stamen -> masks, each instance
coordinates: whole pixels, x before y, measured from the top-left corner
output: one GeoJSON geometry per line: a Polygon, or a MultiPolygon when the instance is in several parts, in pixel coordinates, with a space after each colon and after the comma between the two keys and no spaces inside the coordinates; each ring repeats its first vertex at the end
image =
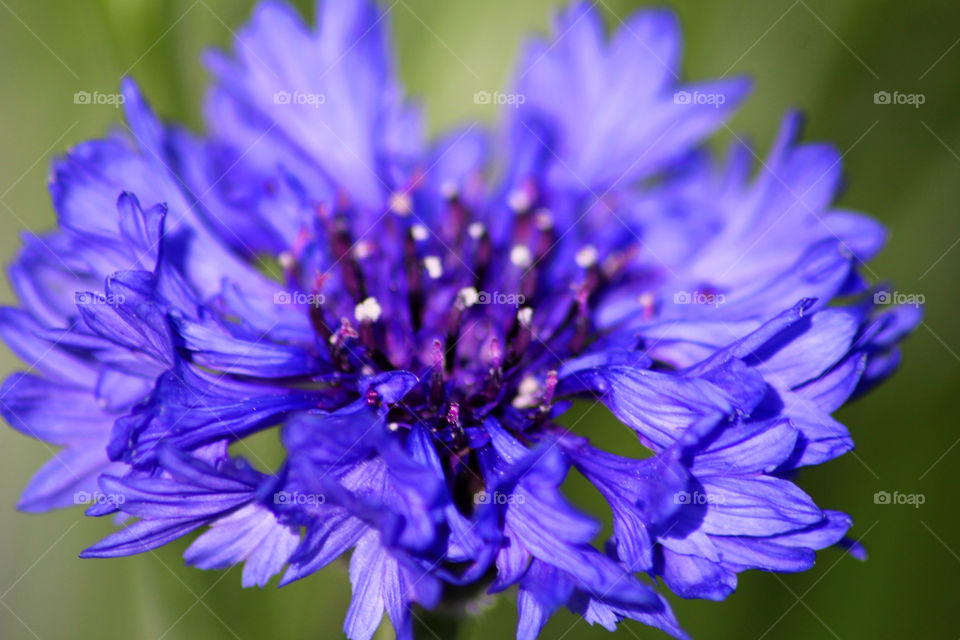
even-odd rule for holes
{"type": "Polygon", "coordinates": [[[360,337],[347,318],[342,318],[340,326],[336,332],[330,335],[328,342],[331,361],[338,369],[345,372],[350,370],[350,363],[346,353],[345,344],[347,340],[360,337]]]}
{"type": "Polygon", "coordinates": [[[450,404],[446,417],[448,424],[455,426],[459,426],[459,409],[460,411],[459,403],[454,402],[450,404]]]}
{"type": "Polygon", "coordinates": [[[473,305],[479,298],[479,294],[471,287],[466,287],[458,292],[449,316],[447,333],[445,342],[444,357],[444,368],[447,373],[452,373],[456,359],[456,350],[459,339],[462,317],[465,309],[473,305]]]}
{"type": "Polygon", "coordinates": [[[359,335],[346,317],[341,319],[341,324],[336,333],[331,336],[329,340],[331,345],[338,346],[343,345],[347,339],[353,338],[357,338],[359,335]]]}
{"type": "Polygon", "coordinates": [[[546,414],[548,413],[551,407],[558,380],[558,372],[555,370],[550,370],[547,375],[546,383],[540,408],[541,413],[546,414]]]}
{"type": "Polygon", "coordinates": [[[590,324],[590,320],[587,305],[587,301],[589,294],[588,289],[582,288],[578,290],[576,299],[577,309],[577,314],[575,322],[575,332],[568,346],[572,355],[577,355],[586,345],[589,334],[590,324]]]}
{"type": "Polygon", "coordinates": [[[535,215],[535,222],[538,229],[542,231],[552,230],[554,226],[554,220],[552,212],[546,208],[540,208],[535,215]]]}
{"type": "Polygon", "coordinates": [[[447,222],[444,226],[444,234],[448,241],[454,246],[459,246],[463,239],[463,235],[469,215],[467,209],[461,201],[454,185],[454,190],[445,196],[448,202],[448,209],[447,222]]]}
{"type": "Polygon", "coordinates": [[[421,272],[418,260],[416,241],[410,229],[404,237],[404,268],[406,273],[408,297],[408,310],[413,331],[418,332],[422,327],[423,296],[421,278],[421,272]]]}
{"type": "Polygon", "coordinates": [[[431,379],[430,400],[433,406],[438,407],[442,402],[445,394],[444,389],[443,369],[444,367],[444,353],[442,343],[438,340],[434,340],[433,347],[433,371],[431,379]]]}
{"type": "MultiPolygon", "coordinates": [[[[538,238],[534,246],[536,247],[535,256],[535,262],[539,263],[543,262],[556,245],[556,236],[553,217],[552,213],[546,208],[542,208],[537,211],[535,218],[535,222],[538,233],[538,238]]],[[[535,280],[529,284],[531,296],[536,285],[535,280]]]]}
{"type": "Polygon", "coordinates": [[[476,233],[477,246],[475,252],[474,287],[480,291],[483,287],[493,254],[493,244],[490,235],[485,227],[480,223],[474,223],[471,227],[471,237],[476,233]]]}
{"type": "Polygon", "coordinates": [[[498,339],[495,337],[489,342],[489,356],[490,360],[489,375],[485,389],[485,393],[490,397],[495,397],[503,383],[503,353],[498,339]]]}
{"type": "Polygon", "coordinates": [[[499,341],[495,336],[491,341],[489,349],[490,351],[490,362],[492,370],[498,370],[502,368],[502,358],[503,356],[499,341]]]}
{"type": "Polygon", "coordinates": [[[355,316],[360,323],[359,337],[373,363],[382,370],[392,370],[394,367],[380,347],[382,333],[376,324],[382,313],[382,309],[375,298],[369,297],[355,307],[355,316]]]}
{"type": "Polygon", "coordinates": [[[518,312],[515,320],[508,335],[509,353],[505,367],[509,369],[522,360],[523,356],[527,354],[532,340],[532,333],[531,324],[534,310],[530,307],[523,307],[518,312]]]}
{"type": "Polygon", "coordinates": [[[335,222],[332,237],[333,253],[342,266],[342,271],[345,287],[355,300],[361,300],[367,297],[366,288],[362,270],[351,250],[351,240],[346,221],[340,216],[335,222]]]}
{"type": "Polygon", "coordinates": [[[442,183],[440,187],[440,192],[444,198],[450,200],[459,195],[459,188],[456,182],[452,180],[447,180],[442,183]]]}

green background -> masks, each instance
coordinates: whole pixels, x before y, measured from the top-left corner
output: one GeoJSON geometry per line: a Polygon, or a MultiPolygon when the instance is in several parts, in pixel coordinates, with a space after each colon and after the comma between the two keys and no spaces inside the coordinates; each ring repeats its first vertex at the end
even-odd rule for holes
{"type": "MultiPolygon", "coordinates": [[[[925,322],[905,345],[902,370],[879,391],[839,412],[858,443],[857,453],[804,473],[799,482],[822,506],[852,512],[871,559],[863,564],[832,549],[821,553],[816,568],[802,575],[742,574],[738,592],[725,603],[677,602],[675,611],[694,638],[778,639],[795,638],[960,638],[960,537],[955,494],[960,416],[960,332],[956,286],[960,255],[960,118],[960,5],[956,1],[800,0],[692,0],[673,3],[684,25],[686,78],[703,79],[728,73],[754,77],[754,95],[731,123],[738,134],[757,142],[762,156],[788,107],[801,107],[808,115],[807,139],[832,141],[843,151],[849,186],[840,203],[875,215],[890,228],[890,244],[867,273],[896,281],[898,291],[927,297],[925,322]],[[922,507],[874,504],[875,491],[924,494],[922,507]],[[923,106],[874,104],[874,92],[923,93],[923,106]]],[[[82,562],[75,554],[110,531],[110,522],[82,519],[79,510],[42,515],[19,514],[14,507],[20,488],[52,451],[6,428],[0,430],[0,638],[324,638],[337,638],[350,596],[345,566],[337,565],[285,589],[241,590],[240,571],[204,572],[182,565],[183,542],[142,557],[82,562]]],[[[122,116],[112,106],[74,105],[75,91],[114,93],[121,75],[135,76],[160,113],[199,126],[199,104],[208,79],[197,60],[205,46],[225,46],[250,12],[249,0],[94,1],[0,0],[0,255],[5,263],[17,252],[20,231],[49,229],[54,222],[45,184],[50,158],[78,141],[100,135],[122,116]]],[[[493,120],[493,109],[473,103],[475,91],[503,89],[523,33],[544,29],[555,4],[552,0],[396,1],[390,7],[402,75],[412,93],[423,97],[432,131],[473,119],[493,120]]],[[[511,638],[516,616],[511,596],[487,602],[481,615],[467,623],[465,638],[511,638]]],[[[543,638],[604,638],[608,632],[561,613],[546,627],[543,638]]],[[[628,0],[599,2],[611,27],[640,4],[628,0]]],[[[660,638],[664,635],[628,622],[619,637],[660,638]]],[[[581,430],[604,439],[614,426],[604,418],[581,430]]],[[[0,364],[4,374],[21,366],[4,347],[0,364]]],[[[0,300],[10,304],[13,296],[4,282],[0,300]]],[[[393,637],[388,624],[378,637],[393,637]]],[[[580,501],[590,497],[574,486],[580,501]]]]}

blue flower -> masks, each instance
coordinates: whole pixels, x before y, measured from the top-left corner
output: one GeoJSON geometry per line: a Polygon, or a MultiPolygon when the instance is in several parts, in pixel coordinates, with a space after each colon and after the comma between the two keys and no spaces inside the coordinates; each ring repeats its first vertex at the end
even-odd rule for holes
{"type": "Polygon", "coordinates": [[[915,307],[880,308],[859,268],[884,245],[884,229],[864,215],[835,208],[841,159],[833,147],[798,143],[799,118],[789,114],[769,156],[754,175],[754,151],[740,143],[720,162],[701,143],[726,120],[747,90],[742,79],[683,85],[678,79],[679,33],[671,13],[641,11],[606,40],[598,13],[579,4],[559,15],[553,41],[534,41],[526,50],[500,137],[469,127],[428,142],[395,74],[382,11],[368,2],[324,0],[313,31],[283,4],[263,3],[237,38],[235,53],[210,56],[216,83],[207,104],[209,133],[201,137],[157,119],[130,81],[123,83],[128,133],[79,145],[55,164],[50,186],[60,228],[27,238],[9,273],[21,307],[0,309],[0,335],[31,367],[7,379],[0,393],[2,414],[15,429],[64,448],[27,485],[20,507],[33,512],[85,503],[88,516],[116,515],[130,523],[82,553],[85,558],[141,553],[200,530],[184,558],[202,569],[244,564],[244,586],[298,581],[348,552],[354,596],[343,628],[352,640],[371,639],[386,611],[400,638],[411,638],[413,607],[437,608],[452,590],[518,591],[518,639],[534,639],[554,610],[564,607],[610,630],[627,617],[685,638],[658,585],[686,598],[724,599],[744,569],[797,572],[812,567],[815,551],[839,543],[862,556],[844,513],[822,509],[791,480],[799,468],[826,462],[852,449],[850,433],[830,414],[892,373],[898,361],[897,344],[920,319],[915,307]],[[604,452],[560,419],[577,400],[603,405],[637,436],[632,451],[604,452]],[[613,538],[598,542],[599,524],[567,502],[560,487],[572,471],[594,484],[613,514],[613,538]],[[242,456],[247,435],[277,429],[287,457],[277,469],[242,456]]]}

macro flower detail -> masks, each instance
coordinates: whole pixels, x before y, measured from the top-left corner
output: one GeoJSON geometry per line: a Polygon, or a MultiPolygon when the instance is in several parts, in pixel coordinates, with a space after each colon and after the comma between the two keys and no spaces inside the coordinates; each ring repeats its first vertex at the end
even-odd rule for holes
{"type": "Polygon", "coordinates": [[[836,208],[841,156],[829,145],[799,143],[799,116],[790,113],[765,161],[740,142],[720,161],[703,146],[748,92],[743,78],[686,84],[677,78],[680,39],[675,17],[664,11],[641,11],[607,38],[598,12],[579,3],[558,15],[553,40],[534,40],[526,50],[513,85],[523,103],[508,108],[498,137],[472,126],[426,141],[417,106],[406,99],[396,75],[381,8],[363,1],[323,0],[312,29],[284,4],[262,3],[237,38],[236,51],[208,57],[214,79],[203,136],[157,119],[131,81],[122,84],[128,132],[81,144],[55,163],[49,185],[60,228],[26,240],[9,276],[22,306],[0,310],[0,336],[30,367],[4,382],[0,407],[11,427],[62,448],[25,488],[20,508],[34,512],[75,505],[78,495],[97,496],[86,515],[118,517],[119,529],[81,554],[91,558],[130,556],[198,532],[184,559],[203,570],[243,565],[243,586],[304,579],[347,553],[353,594],[343,629],[352,640],[370,640],[386,613],[399,638],[413,638],[415,609],[443,607],[451,590],[495,593],[516,588],[519,640],[535,639],[551,614],[563,607],[612,631],[626,617],[686,638],[662,593],[665,588],[684,598],[725,599],[746,569],[797,573],[812,567],[816,551],[838,543],[862,557],[848,514],[821,508],[792,480],[800,467],[824,463],[852,450],[853,440],[831,413],[887,377],[898,364],[897,344],[920,320],[915,306],[878,306],[860,267],[883,247],[884,229],[870,217],[836,208]],[[635,436],[635,448],[612,453],[594,445],[589,423],[564,416],[575,402],[605,407],[635,436]],[[599,541],[600,524],[567,501],[561,487],[571,472],[594,485],[612,514],[613,538],[599,541]],[[243,446],[248,435],[275,430],[286,458],[272,469],[243,446]]]}

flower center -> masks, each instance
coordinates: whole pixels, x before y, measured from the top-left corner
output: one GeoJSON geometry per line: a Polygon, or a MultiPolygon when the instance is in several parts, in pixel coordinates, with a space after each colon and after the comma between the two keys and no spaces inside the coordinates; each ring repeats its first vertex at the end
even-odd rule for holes
{"type": "Polygon", "coordinates": [[[342,375],[368,375],[402,369],[415,373],[423,383],[389,408],[389,421],[397,427],[424,421],[459,445],[467,442],[462,426],[478,424],[486,414],[509,407],[524,417],[523,424],[538,423],[550,414],[560,362],[583,353],[598,336],[589,312],[592,301],[616,278],[624,261],[615,251],[602,263],[600,248],[588,242],[569,250],[570,241],[556,236],[553,213],[530,184],[510,192],[502,202],[476,206],[486,215],[478,215],[454,187],[446,184],[432,203],[428,191],[417,184],[392,196],[383,215],[371,217],[340,201],[335,211],[316,206],[315,226],[283,261],[287,280],[295,285],[308,281],[316,302],[308,310],[319,348],[326,349],[333,367],[342,375]]]}

